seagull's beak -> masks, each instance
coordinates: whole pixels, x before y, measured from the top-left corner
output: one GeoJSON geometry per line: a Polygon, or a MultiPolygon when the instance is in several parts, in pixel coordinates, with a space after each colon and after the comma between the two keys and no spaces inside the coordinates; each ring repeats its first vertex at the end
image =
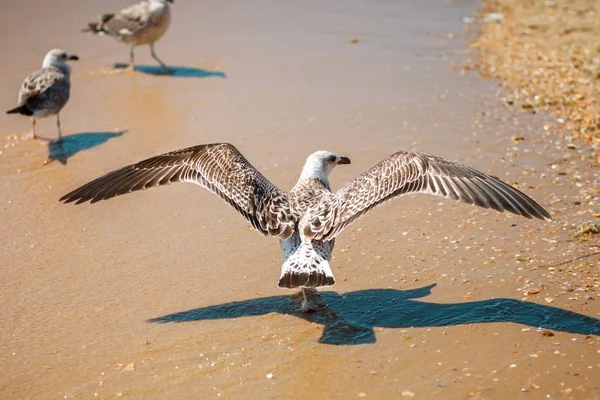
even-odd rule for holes
{"type": "Polygon", "coordinates": [[[72,60],[75,61],[79,60],[79,57],[76,55],[70,55],[68,58],[68,60],[72,60]]]}
{"type": "Polygon", "coordinates": [[[339,157],[339,161],[338,159],[337,163],[339,165],[351,164],[351,160],[349,158],[345,157],[339,157]]]}

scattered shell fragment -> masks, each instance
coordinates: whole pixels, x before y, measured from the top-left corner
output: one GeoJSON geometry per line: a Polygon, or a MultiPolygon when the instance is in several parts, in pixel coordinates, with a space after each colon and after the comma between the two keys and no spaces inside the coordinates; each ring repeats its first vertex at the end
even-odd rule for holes
{"type": "Polygon", "coordinates": [[[541,335],[545,337],[550,337],[554,336],[554,333],[551,331],[547,329],[542,329],[541,331],[541,335]]]}
{"type": "Polygon", "coordinates": [[[592,235],[600,233],[600,224],[599,224],[594,221],[588,221],[582,223],[574,228],[574,236],[587,235],[592,235]]]}
{"type": "MultiPolygon", "coordinates": [[[[598,53],[600,46],[600,31],[597,17],[600,13],[600,2],[592,0],[565,0],[525,1],[511,0],[507,1],[486,1],[485,11],[478,20],[482,22],[480,36],[471,45],[479,52],[479,58],[468,66],[470,70],[478,71],[481,75],[499,80],[506,90],[506,98],[519,105],[526,111],[532,113],[551,111],[560,130],[570,133],[568,137],[563,136],[560,148],[579,152],[581,148],[591,149],[595,156],[594,165],[600,161],[600,130],[598,100],[597,92],[600,85],[600,73],[598,53]]],[[[546,131],[551,131],[557,125],[552,124],[546,131]]]]}
{"type": "Polygon", "coordinates": [[[481,20],[484,23],[497,22],[502,23],[500,22],[504,22],[504,15],[500,13],[487,13],[489,14],[485,14],[481,20]]]}
{"type": "Polygon", "coordinates": [[[135,370],[135,362],[133,362],[123,365],[122,370],[123,371],[131,371],[135,370]]]}

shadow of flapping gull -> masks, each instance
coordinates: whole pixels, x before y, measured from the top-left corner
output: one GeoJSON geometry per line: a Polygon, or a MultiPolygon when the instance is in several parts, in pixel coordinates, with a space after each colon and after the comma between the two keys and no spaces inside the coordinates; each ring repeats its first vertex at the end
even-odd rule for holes
{"type": "Polygon", "coordinates": [[[413,300],[430,295],[433,285],[411,290],[379,289],[364,290],[340,294],[330,291],[320,292],[319,311],[313,314],[307,314],[300,311],[297,303],[289,296],[275,296],[228,303],[190,310],[162,316],[147,321],[154,323],[184,322],[223,319],[262,315],[274,312],[292,315],[323,325],[324,329],[319,342],[336,345],[352,345],[376,342],[374,327],[395,328],[426,327],[439,327],[468,324],[497,322],[508,322],[572,333],[600,336],[600,320],[595,318],[558,308],[519,300],[502,298],[471,302],[444,304],[432,303],[413,300]]]}
{"type": "MultiPolygon", "coordinates": [[[[226,73],[219,71],[211,71],[193,67],[175,66],[169,66],[167,71],[163,70],[160,66],[146,65],[136,65],[135,68],[136,72],[157,76],[166,76],[184,78],[205,78],[214,77],[225,78],[227,77],[226,73]]],[[[130,66],[127,64],[118,63],[113,66],[117,69],[125,69],[130,66]]]]}
{"type": "Polygon", "coordinates": [[[109,140],[109,139],[122,136],[127,131],[122,131],[118,132],[90,132],[80,133],[64,136],[63,135],[62,140],[53,140],[49,142],[48,147],[49,154],[45,164],[47,164],[55,160],[59,161],[63,165],[67,165],[67,160],[78,152],[92,148],[102,144],[109,140]]]}

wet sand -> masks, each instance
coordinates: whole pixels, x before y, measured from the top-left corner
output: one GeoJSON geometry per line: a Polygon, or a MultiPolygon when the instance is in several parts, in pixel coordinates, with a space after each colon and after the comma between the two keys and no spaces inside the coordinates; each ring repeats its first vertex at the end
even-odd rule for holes
{"type": "MultiPolygon", "coordinates": [[[[460,18],[476,13],[477,1],[369,2],[351,0],[343,3],[301,2],[175,2],[172,28],[156,47],[161,58],[191,77],[105,73],[128,59],[127,47],[107,39],[77,33],[94,13],[118,8],[126,4],[112,0],[101,3],[56,1],[50,11],[43,1],[0,5],[1,50],[12,58],[0,66],[0,100],[5,110],[13,106],[22,78],[40,65],[46,50],[58,46],[82,58],[73,68],[71,101],[60,115],[66,140],[63,150],[20,137],[30,128],[28,118],[0,114],[0,134],[6,142],[0,157],[2,232],[0,339],[0,397],[10,399],[69,398],[178,398],[438,398],[459,399],[553,398],[598,399],[600,309],[597,304],[599,240],[592,236],[573,239],[570,229],[598,213],[597,170],[588,169],[579,155],[584,149],[566,152],[554,144],[561,132],[543,129],[545,115],[528,115],[499,107],[494,84],[473,74],[461,75],[456,67],[464,61],[466,34],[460,18]],[[321,291],[321,311],[304,316],[289,292],[276,288],[281,258],[278,241],[261,238],[220,199],[192,185],[178,185],[129,195],[93,205],[62,205],[56,200],[66,192],[104,173],[149,156],[186,146],[217,141],[231,141],[275,184],[286,190],[294,184],[307,154],[323,148],[352,158],[352,165],[334,171],[333,190],[395,151],[412,148],[461,161],[516,185],[547,208],[556,221],[533,221],[424,196],[405,197],[373,211],[340,235],[332,263],[337,285],[321,291]],[[63,26],[45,16],[63,13],[63,26]],[[57,160],[43,166],[50,153],[57,160]]],[[[53,118],[38,123],[40,135],[56,136],[53,118]]],[[[154,66],[147,49],[139,48],[136,59],[145,66],[154,66]]]]}

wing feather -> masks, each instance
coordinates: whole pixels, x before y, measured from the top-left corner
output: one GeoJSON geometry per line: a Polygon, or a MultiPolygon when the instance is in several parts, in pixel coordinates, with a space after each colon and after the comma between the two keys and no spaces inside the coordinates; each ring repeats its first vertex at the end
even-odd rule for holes
{"type": "Polygon", "coordinates": [[[461,164],[424,153],[409,151],[394,154],[360,175],[332,196],[324,197],[320,203],[309,211],[302,228],[307,236],[315,240],[332,240],[351,223],[364,215],[373,208],[389,200],[411,193],[427,193],[486,208],[491,208],[500,212],[507,211],[528,218],[551,219],[549,213],[531,198],[513,187],[493,177],[461,164]]]}
{"type": "Polygon", "coordinates": [[[119,38],[120,37],[133,35],[137,32],[150,26],[152,22],[150,15],[149,5],[146,1],[127,7],[116,13],[110,14],[104,14],[100,16],[99,28],[111,36],[119,38]]]}
{"type": "Polygon", "coordinates": [[[150,158],[109,173],[82,186],[63,196],[60,200],[66,203],[74,202],[80,204],[88,201],[92,203],[136,191],[177,182],[186,182],[198,184],[219,196],[244,216],[251,225],[263,235],[280,237],[285,240],[293,233],[295,226],[295,215],[290,209],[287,195],[272,184],[246,160],[233,145],[224,142],[197,146],[168,153],[150,158]]]}
{"type": "Polygon", "coordinates": [[[26,105],[30,110],[34,111],[48,107],[60,109],[67,102],[69,95],[70,84],[64,73],[57,68],[53,67],[49,67],[35,71],[25,78],[20,89],[18,99],[18,106],[22,106],[26,105]]]}

